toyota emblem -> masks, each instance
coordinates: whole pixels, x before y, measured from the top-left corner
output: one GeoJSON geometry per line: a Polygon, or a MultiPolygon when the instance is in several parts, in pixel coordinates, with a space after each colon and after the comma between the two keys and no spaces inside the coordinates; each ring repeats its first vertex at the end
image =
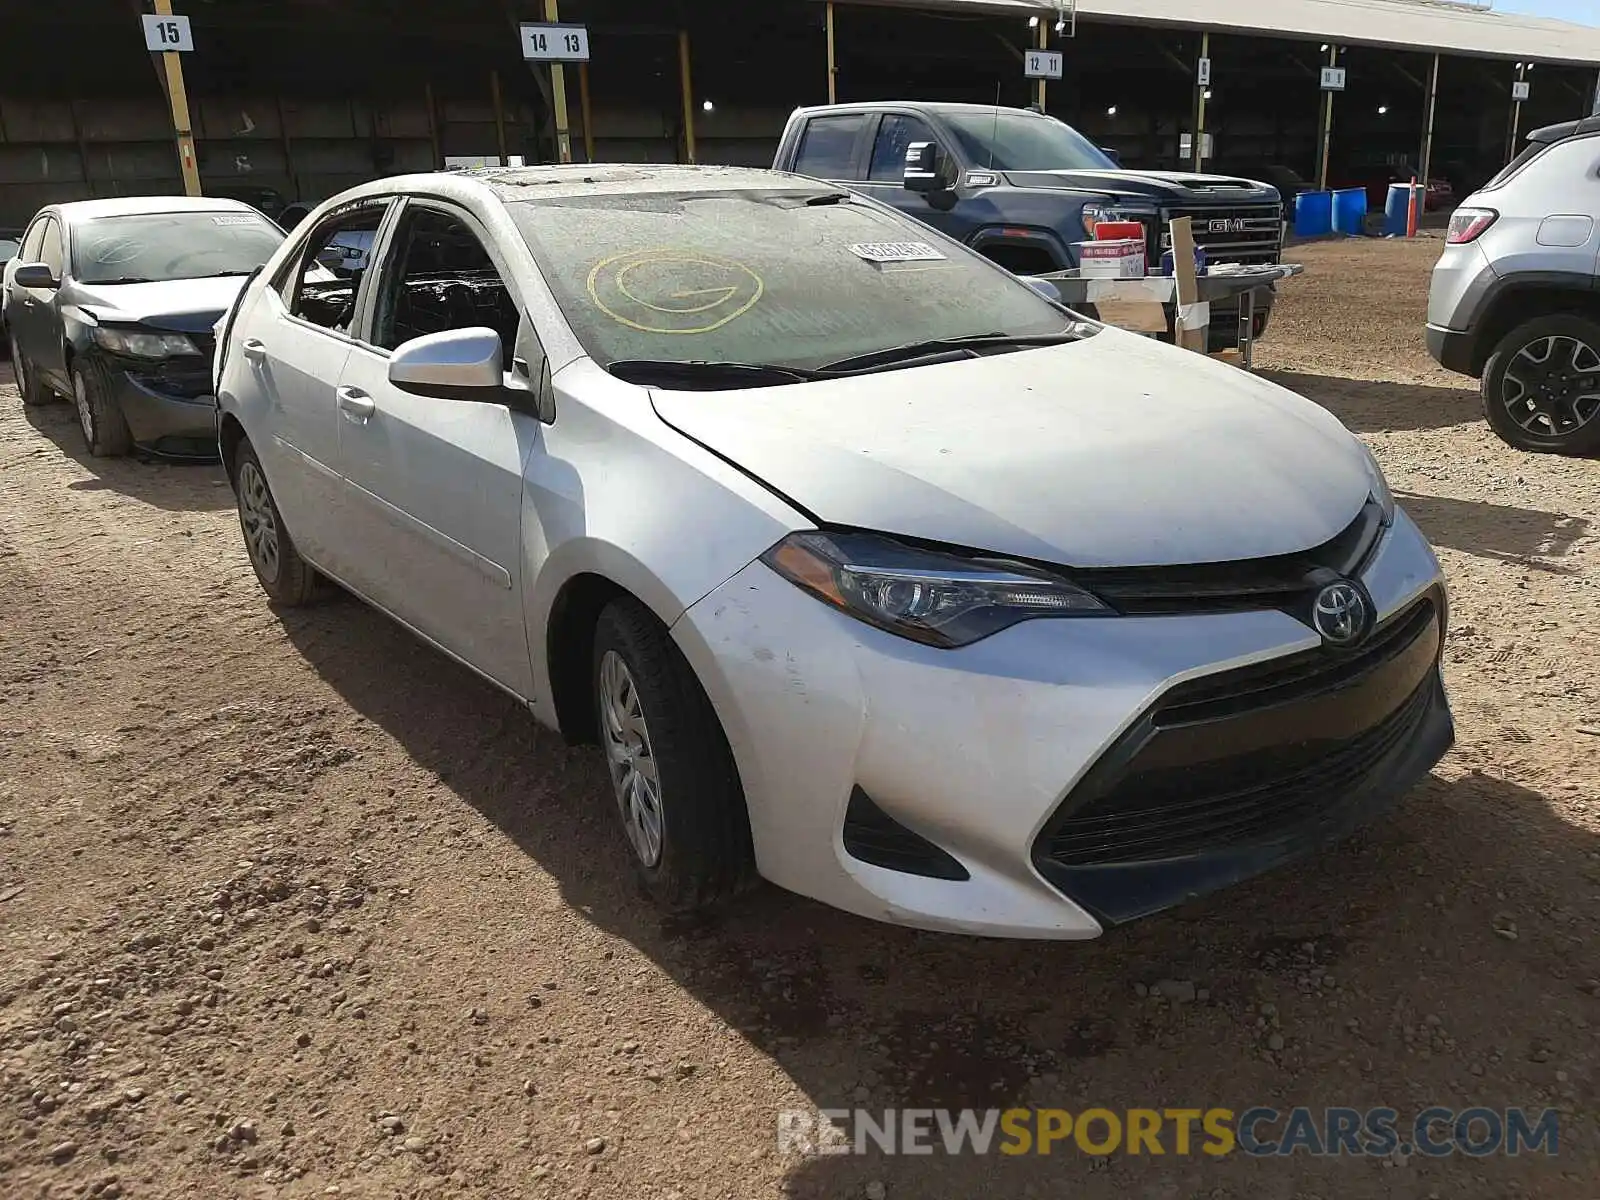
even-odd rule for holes
{"type": "Polygon", "coordinates": [[[1329,646],[1347,648],[1359,643],[1368,634],[1372,621],[1372,611],[1370,603],[1360,588],[1350,582],[1342,580],[1325,585],[1316,595],[1312,611],[1312,626],[1329,646]]]}

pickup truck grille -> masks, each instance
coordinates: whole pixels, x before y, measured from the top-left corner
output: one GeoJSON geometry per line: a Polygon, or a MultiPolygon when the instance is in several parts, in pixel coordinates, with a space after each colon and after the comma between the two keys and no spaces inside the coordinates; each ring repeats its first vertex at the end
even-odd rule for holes
{"type": "Polygon", "coordinates": [[[1163,209],[1161,216],[1163,230],[1159,249],[1164,252],[1170,245],[1170,233],[1165,232],[1168,223],[1176,217],[1191,216],[1196,244],[1205,250],[1208,261],[1256,264],[1276,264],[1280,258],[1283,229],[1283,210],[1280,204],[1263,205],[1184,207],[1163,209]]]}

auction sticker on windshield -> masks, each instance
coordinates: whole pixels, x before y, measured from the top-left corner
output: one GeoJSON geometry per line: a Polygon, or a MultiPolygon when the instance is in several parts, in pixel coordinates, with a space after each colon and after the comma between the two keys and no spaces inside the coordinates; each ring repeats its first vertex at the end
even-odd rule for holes
{"type": "Polygon", "coordinates": [[[255,226],[258,222],[258,218],[251,214],[240,213],[217,215],[212,218],[214,224],[220,227],[231,226],[255,226]]]}
{"type": "Polygon", "coordinates": [[[933,246],[923,242],[857,243],[849,247],[850,251],[867,262],[882,263],[937,261],[944,260],[946,256],[933,246]]]}

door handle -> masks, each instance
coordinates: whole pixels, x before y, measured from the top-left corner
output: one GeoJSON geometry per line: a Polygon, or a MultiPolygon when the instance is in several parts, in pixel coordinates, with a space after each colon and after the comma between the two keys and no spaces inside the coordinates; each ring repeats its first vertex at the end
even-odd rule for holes
{"type": "Polygon", "coordinates": [[[241,343],[241,350],[246,358],[254,362],[262,362],[266,356],[267,349],[264,343],[258,339],[248,338],[241,343]]]}
{"type": "Polygon", "coordinates": [[[359,424],[365,424],[376,410],[375,400],[359,389],[351,387],[340,387],[336,389],[337,406],[352,421],[359,424]]]}

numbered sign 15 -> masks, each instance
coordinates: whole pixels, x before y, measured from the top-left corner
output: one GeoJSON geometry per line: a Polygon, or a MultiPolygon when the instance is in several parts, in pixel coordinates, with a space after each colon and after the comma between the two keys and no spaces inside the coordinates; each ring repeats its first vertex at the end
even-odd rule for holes
{"type": "Polygon", "coordinates": [[[194,47],[189,16],[145,14],[142,18],[144,36],[147,49],[153,52],[192,52],[194,47]]]}
{"type": "Polygon", "coordinates": [[[586,26],[566,24],[537,24],[527,23],[520,26],[523,59],[534,61],[565,61],[586,62],[590,60],[589,37],[586,26]]]}

